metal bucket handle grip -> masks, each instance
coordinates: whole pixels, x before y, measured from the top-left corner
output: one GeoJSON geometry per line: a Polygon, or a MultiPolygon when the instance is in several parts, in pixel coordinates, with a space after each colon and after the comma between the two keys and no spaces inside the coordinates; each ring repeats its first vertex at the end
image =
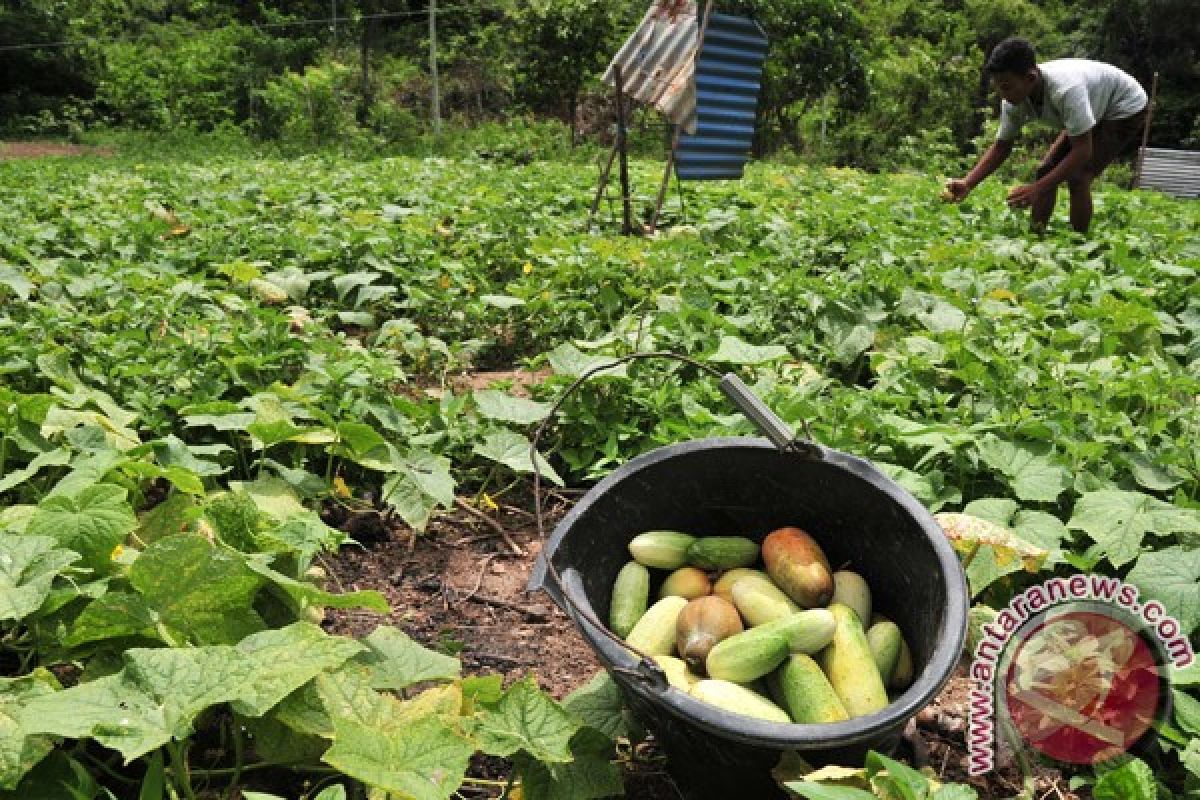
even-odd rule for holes
{"type": "MultiPolygon", "coordinates": [[[[632,353],[586,370],[560,395],[547,415],[535,430],[531,440],[530,455],[534,478],[535,517],[539,538],[545,542],[546,535],[543,511],[538,446],[542,433],[569,396],[596,374],[635,360],[648,359],[674,360],[691,365],[719,379],[722,391],[755,426],[781,451],[813,459],[823,458],[822,447],[812,440],[805,420],[805,438],[797,437],[791,427],[781,419],[734,373],[721,373],[709,365],[690,357],[667,351],[632,353]]],[[[621,647],[633,652],[640,658],[636,669],[614,668],[657,692],[663,692],[668,686],[665,673],[653,658],[619,638],[589,610],[577,604],[565,586],[565,582],[550,558],[543,552],[539,557],[557,592],[557,596],[563,600],[568,614],[582,620],[621,647]]]]}

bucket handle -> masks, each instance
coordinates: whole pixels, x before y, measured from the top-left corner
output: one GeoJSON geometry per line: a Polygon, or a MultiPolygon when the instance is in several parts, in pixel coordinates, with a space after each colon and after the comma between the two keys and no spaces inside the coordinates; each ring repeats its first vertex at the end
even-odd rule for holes
{"type": "MultiPolygon", "coordinates": [[[[539,538],[545,542],[546,536],[542,500],[538,445],[543,432],[568,397],[597,373],[617,367],[635,360],[652,359],[673,360],[690,365],[717,378],[722,391],[738,408],[780,451],[815,460],[823,458],[824,452],[821,446],[812,440],[807,421],[802,421],[806,437],[799,438],[790,426],[776,415],[737,375],[731,372],[723,374],[711,366],[691,357],[667,351],[630,353],[584,371],[558,398],[547,415],[534,431],[529,452],[534,478],[535,517],[539,538]]],[[[666,690],[668,685],[665,673],[652,657],[618,637],[589,610],[576,603],[552,560],[543,553],[539,557],[559,596],[566,604],[568,613],[576,615],[619,646],[636,654],[639,659],[636,669],[613,668],[658,692],[666,690]]]]}

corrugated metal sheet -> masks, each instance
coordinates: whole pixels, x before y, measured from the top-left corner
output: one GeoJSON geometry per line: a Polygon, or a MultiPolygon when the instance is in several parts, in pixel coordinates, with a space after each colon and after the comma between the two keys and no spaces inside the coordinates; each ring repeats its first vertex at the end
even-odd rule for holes
{"type": "Polygon", "coordinates": [[[625,93],[641,103],[654,106],[672,122],[689,131],[695,130],[696,89],[692,79],[698,29],[696,3],[656,3],[650,8],[633,34],[627,39],[613,59],[603,77],[606,84],[615,86],[615,67],[620,65],[625,93]]]}
{"type": "Polygon", "coordinates": [[[1187,151],[1156,148],[1146,148],[1143,152],[1142,168],[1137,183],[1138,188],[1153,189],[1181,198],[1200,198],[1200,151],[1187,151]]]}
{"type": "Polygon", "coordinates": [[[761,87],[762,66],[767,54],[768,40],[761,27],[751,19],[713,12],[707,23],[701,49],[695,63],[696,109],[697,123],[695,131],[680,136],[675,155],[675,169],[679,180],[711,180],[740,179],[751,148],[758,95],[761,87]]]}

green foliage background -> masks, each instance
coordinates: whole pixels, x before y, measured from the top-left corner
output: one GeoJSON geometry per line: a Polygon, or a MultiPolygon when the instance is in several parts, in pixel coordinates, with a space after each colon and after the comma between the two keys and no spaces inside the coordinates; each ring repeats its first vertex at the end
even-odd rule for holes
{"type": "MultiPolygon", "coordinates": [[[[430,119],[427,4],[384,0],[343,0],[335,4],[340,21],[331,26],[329,3],[234,2],[227,0],[142,0],[132,3],[37,0],[0,6],[0,127],[13,133],[77,135],[96,125],[130,126],[162,131],[240,126],[265,138],[306,145],[366,137],[377,144],[411,140],[427,128],[430,119]]],[[[875,169],[914,166],[937,168],[974,149],[995,104],[980,80],[979,68],[987,51],[1008,34],[1026,35],[1046,59],[1071,56],[1101,58],[1127,68],[1148,87],[1156,70],[1162,77],[1152,139],[1158,145],[1195,147],[1200,139],[1200,17],[1189,12],[1190,0],[1105,0],[1092,4],[1022,0],[867,0],[731,0],[716,5],[719,11],[754,15],[772,38],[756,145],[759,154],[785,150],[823,161],[875,169]]],[[[647,8],[645,0],[466,0],[444,6],[438,18],[439,68],[445,114],[452,123],[474,124],[531,113],[575,121],[581,132],[605,134],[612,109],[597,76],[647,8]]]]}

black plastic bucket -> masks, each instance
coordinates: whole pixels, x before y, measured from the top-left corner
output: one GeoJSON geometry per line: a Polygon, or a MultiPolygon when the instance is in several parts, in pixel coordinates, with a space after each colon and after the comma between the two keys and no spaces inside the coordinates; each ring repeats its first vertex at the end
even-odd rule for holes
{"type": "Polygon", "coordinates": [[[544,589],[571,618],[620,687],[633,713],[656,735],[668,757],[668,768],[683,792],[692,798],[771,797],[783,795],[769,773],[785,750],[794,750],[812,764],[861,765],[868,749],[892,752],[907,721],[935,698],[957,665],[966,635],[968,592],[959,560],[932,515],[904,490],[866,460],[813,444],[798,452],[784,452],[765,439],[732,437],[691,441],[655,450],[627,462],[588,492],[555,529],[534,569],[529,589],[544,589]],[[881,712],[838,723],[779,725],[726,712],[651,679],[635,655],[620,646],[572,606],[607,621],[612,583],[630,557],[626,545],[636,534],[653,529],[675,529],[698,535],[744,535],[761,540],[770,531],[786,525],[800,526],[818,539],[835,569],[850,568],[862,574],[872,589],[875,608],[898,623],[914,654],[915,682],[881,712]],[[544,559],[550,559],[563,580],[561,588],[549,576],[544,559]]]}

